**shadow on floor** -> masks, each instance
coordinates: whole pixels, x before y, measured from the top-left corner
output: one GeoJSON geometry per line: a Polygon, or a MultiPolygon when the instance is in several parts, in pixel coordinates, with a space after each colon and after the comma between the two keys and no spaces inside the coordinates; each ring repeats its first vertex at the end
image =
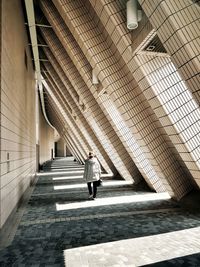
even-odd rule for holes
{"type": "MultiPolygon", "coordinates": [[[[71,192],[58,190],[58,194],[53,194],[53,182],[51,185],[47,177],[44,185],[45,177],[39,177],[38,182],[17,230],[15,237],[11,245],[0,251],[0,267],[18,266],[22,267],[37,266],[55,266],[65,266],[64,262],[63,251],[68,249],[117,241],[134,238],[159,235],[165,233],[169,233],[191,228],[200,227],[200,212],[181,209],[179,205],[173,200],[161,201],[154,201],[112,205],[96,207],[91,207],[67,210],[56,211],[56,204],[69,204],[72,202],[80,202],[85,201],[87,194],[87,189],[71,192]],[[164,209],[172,209],[169,211],[164,211],[164,209]]],[[[99,198],[112,197],[112,196],[148,193],[151,191],[144,184],[139,184],[135,192],[136,187],[130,190],[130,186],[124,186],[117,187],[113,190],[109,190],[100,189],[98,193],[99,198]]],[[[173,266],[200,267],[200,262],[199,253],[175,259],[161,262],[146,266],[173,266]]]]}

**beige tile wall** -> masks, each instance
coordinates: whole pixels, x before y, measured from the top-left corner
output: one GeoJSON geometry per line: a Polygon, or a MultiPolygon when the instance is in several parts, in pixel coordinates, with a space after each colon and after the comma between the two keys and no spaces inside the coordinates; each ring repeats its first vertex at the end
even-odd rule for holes
{"type": "Polygon", "coordinates": [[[65,140],[71,151],[76,158],[80,163],[82,163],[82,159],[80,158],[80,154],[79,149],[81,148],[77,148],[76,145],[71,137],[71,135],[70,131],[66,128],[65,124],[66,124],[65,120],[61,113],[59,112],[58,108],[53,100],[49,94],[47,92],[47,98],[48,100],[46,104],[47,110],[52,123],[58,130],[61,136],[65,140]]]}
{"type": "MultiPolygon", "coordinates": [[[[114,8],[110,8],[111,2],[106,2],[102,1],[96,1],[96,7],[104,6],[104,11],[101,10],[102,18],[100,18],[105,27],[107,32],[105,30],[101,23],[95,24],[93,13],[90,9],[92,15],[88,17],[87,10],[88,5],[83,6],[79,5],[75,8],[72,2],[65,1],[66,5],[62,2],[62,6],[57,3],[60,1],[54,1],[58,9],[92,67],[96,70],[103,87],[109,92],[113,100],[128,124],[142,149],[143,153],[157,175],[157,179],[153,179],[158,186],[154,188],[158,191],[160,178],[171,194],[179,198],[191,190],[190,181],[187,176],[188,173],[181,168],[181,163],[177,161],[177,158],[170,146],[166,141],[165,134],[161,125],[150,105],[135,81],[133,77],[137,80],[143,79],[143,75],[137,71],[137,67],[131,55],[131,44],[132,38],[131,34],[127,32],[124,21],[123,12],[119,15],[112,12],[114,8]],[[107,35],[108,30],[107,23],[108,19],[112,18],[114,26],[119,26],[114,28],[113,34],[109,33],[110,37],[107,35]],[[180,177],[185,177],[185,181],[180,185],[180,177]],[[166,161],[167,165],[161,164],[166,161]],[[133,76],[128,72],[131,71],[133,76]]],[[[137,167],[144,172],[140,166],[137,167]]],[[[138,31],[141,31],[141,27],[138,31]]]]}
{"type": "MultiPolygon", "coordinates": [[[[81,77],[77,70],[73,68],[79,64],[83,64],[83,62],[77,59],[79,57],[84,58],[84,55],[79,52],[79,48],[73,49],[68,50],[71,54],[69,54],[71,58],[67,59],[66,52],[62,48],[58,41],[51,30],[42,30],[44,37],[46,41],[49,45],[57,59],[62,62],[62,66],[71,83],[74,87],[79,92],[80,98],[87,101],[86,107],[89,112],[87,112],[87,116],[91,116],[88,118],[88,122],[92,122],[91,126],[95,132],[107,153],[122,176],[126,179],[130,179],[132,178],[137,182],[140,175],[129,155],[126,151],[124,146],[112,128],[104,114],[101,111],[98,104],[95,100],[91,92],[94,92],[95,88],[91,83],[91,67],[88,67],[85,72],[85,66],[90,64],[84,65],[82,69],[83,73],[81,77]],[[73,76],[69,73],[76,73],[74,80],[73,76]],[[69,65],[72,68],[69,72],[69,65]],[[119,146],[112,146],[117,143],[119,146]],[[74,49],[76,53],[72,55],[74,49]],[[89,86],[90,92],[88,89],[89,86]]],[[[46,9],[50,7],[49,3],[42,1],[46,9]]],[[[63,37],[67,38],[67,33],[63,36],[61,32],[60,33],[63,37]]],[[[69,32],[68,36],[72,37],[69,32]]],[[[70,40],[67,44],[71,43],[70,40]]],[[[67,46],[64,47],[67,49],[67,46]]]]}
{"type": "MultiPolygon", "coordinates": [[[[2,66],[1,61],[2,63],[2,1],[0,1],[0,50],[1,48],[0,55],[0,74],[1,76],[0,77],[2,77],[2,73],[1,75],[2,72],[1,68],[2,66]]],[[[1,86],[2,82],[1,84],[1,78],[0,80],[0,111],[1,109],[1,86]]],[[[1,211],[1,200],[0,202],[0,213],[1,211]]],[[[0,117],[0,126],[1,124],[1,115],[0,117]]],[[[1,139],[1,130],[0,132],[0,141],[1,139]]],[[[1,178],[0,180],[0,189],[1,187],[1,178]]],[[[0,191],[0,200],[1,198],[1,189],[0,191]]],[[[1,153],[0,155],[0,163],[1,161],[1,153]]],[[[0,172],[1,170],[1,165],[0,167],[0,172]]]]}
{"type": "MultiPolygon", "coordinates": [[[[102,125],[102,122],[106,123],[106,118],[103,117],[101,112],[100,114],[99,111],[97,103],[94,100],[94,98],[88,90],[86,86],[84,87],[82,86],[81,90],[78,91],[82,92],[85,89],[86,96],[85,94],[83,99],[85,99],[87,96],[87,100],[89,97],[91,100],[91,101],[87,103],[90,104],[92,109],[96,112],[96,116],[98,117],[99,124],[102,125]]],[[[76,86],[75,82],[76,80],[73,81],[70,76],[70,78],[72,83],[76,86]]],[[[114,138],[116,139],[115,135],[113,131],[113,133],[114,135],[113,135],[109,137],[114,138]]],[[[77,71],[76,70],[77,75],[76,76],[77,81],[79,76],[79,75],[77,71]]],[[[105,138],[102,138],[103,141],[107,138],[104,134],[104,136],[105,138]]],[[[56,57],[57,59],[59,56],[59,54],[57,54],[56,57]]],[[[69,62],[68,64],[65,64],[65,66],[69,66],[69,62]]],[[[56,49],[60,51],[61,51],[60,47],[59,49],[56,49]]],[[[91,122],[90,118],[88,121],[89,122],[91,122]]],[[[119,166],[119,164],[116,164],[116,166],[119,166]]],[[[90,126],[93,127],[93,124],[90,126]]],[[[112,156],[113,158],[113,154],[112,152],[112,156]]],[[[55,39],[56,38],[52,39],[55,40],[55,39]]],[[[105,128],[108,129],[108,127],[105,128]]],[[[129,173],[128,176],[130,176],[129,173]]],[[[54,51],[56,50],[55,48],[54,51]]],[[[79,84],[81,85],[80,82],[79,84]]],[[[88,110],[88,105],[87,108],[88,110]]],[[[90,115],[89,112],[88,114],[90,115]]],[[[49,36],[48,37],[49,39],[49,36]]],[[[88,119],[88,116],[87,117],[88,119]]],[[[112,147],[112,144],[111,145],[112,147]]],[[[123,165],[123,162],[122,163],[123,165]]]]}
{"type": "MultiPolygon", "coordinates": [[[[114,57],[113,53],[108,46],[108,42],[109,38],[103,40],[104,36],[99,34],[100,29],[95,29],[95,31],[89,31],[86,27],[95,28],[93,20],[89,23],[84,24],[84,20],[87,21],[86,14],[81,17],[83,23],[79,27],[74,30],[74,35],[80,46],[88,59],[92,65],[98,69],[98,74],[104,88],[110,92],[115,93],[118,88],[120,88],[123,95],[130,90],[129,78],[126,73],[126,69],[122,70],[119,61],[119,57],[114,57]],[[91,39],[96,41],[94,49],[92,48],[93,43],[89,43],[91,39]],[[82,31],[90,34],[88,38],[86,33],[81,34],[82,31]],[[105,59],[102,62],[101,58],[105,59]],[[82,28],[85,27],[85,30],[82,28]],[[101,57],[98,56],[101,54],[101,57]],[[89,56],[88,51],[90,54],[89,56]],[[92,61],[95,60],[95,62],[92,61]],[[87,45],[88,42],[88,47],[87,45]]],[[[76,24],[76,18],[74,21],[65,20],[71,30],[73,26],[74,27],[73,23],[76,24]]],[[[157,181],[157,190],[161,188],[159,181],[157,181]]],[[[82,12],[83,8],[78,11],[82,12]]],[[[62,7],[60,11],[62,14],[62,7]]],[[[155,186],[155,182],[153,182],[155,186]]]]}
{"type": "Polygon", "coordinates": [[[61,95],[59,94],[59,90],[57,86],[49,75],[50,74],[45,74],[47,79],[48,79],[47,82],[49,85],[51,89],[49,89],[51,93],[50,96],[56,98],[56,100],[55,102],[53,98],[54,104],[55,105],[56,105],[58,109],[62,114],[63,118],[64,118],[65,122],[63,129],[64,132],[66,127],[70,133],[72,139],[80,154],[81,161],[84,162],[84,160],[87,156],[87,151],[89,151],[89,149],[87,146],[87,145],[84,140],[84,137],[81,132],[79,128],[76,126],[75,121],[75,120],[67,106],[63,100],[61,95]],[[76,139],[77,137],[77,141],[76,139]]]}
{"type": "MultiPolygon", "coordinates": [[[[56,8],[48,0],[41,0],[41,6],[53,29],[41,28],[42,35],[49,47],[44,51],[49,61],[42,68],[46,72],[44,76],[57,99],[58,105],[54,101],[51,94],[47,94],[47,107],[50,118],[78,160],[82,162],[91,148],[96,151],[105,169],[114,173],[118,170],[125,179],[133,178],[136,182],[141,179],[141,174],[148,184],[158,192],[167,190],[170,194],[178,199],[186,194],[199,183],[200,176],[199,167],[199,110],[195,102],[199,105],[199,39],[198,22],[199,6],[191,1],[147,0],[139,0],[145,12],[137,30],[129,31],[126,27],[126,1],[89,0],[81,1],[53,0],[56,8]],[[168,53],[167,57],[146,55],[138,49],[150,36],[154,35],[156,30],[168,53]],[[187,86],[181,93],[171,98],[172,91],[179,91],[181,82],[174,76],[173,63],[187,86]],[[97,86],[92,85],[91,79],[92,69],[94,69],[100,82],[97,86]],[[128,135],[120,129],[120,125],[129,126],[128,135]],[[163,69],[167,69],[168,73],[165,77],[159,73],[163,69]],[[193,94],[190,99],[184,97],[189,91],[193,94]],[[179,101],[183,96],[184,104],[180,105],[179,101]],[[111,110],[111,106],[121,114],[116,116],[117,112],[111,110]]],[[[3,135],[8,135],[7,131],[2,130],[3,135]]]]}
{"type": "Polygon", "coordinates": [[[0,227],[4,224],[10,214],[15,207],[25,191],[29,186],[32,179],[35,173],[36,160],[35,129],[35,94],[34,75],[30,52],[24,25],[22,9],[20,1],[5,1],[2,2],[2,23],[1,28],[2,32],[1,63],[1,140],[0,138],[1,146],[1,194],[0,227]]]}
{"type": "Polygon", "coordinates": [[[194,3],[188,0],[183,1],[163,0],[165,1],[158,0],[154,1],[146,0],[138,0],[141,4],[151,23],[158,33],[159,36],[168,53],[170,54],[173,62],[176,66],[180,74],[187,84],[189,89],[193,95],[198,104],[200,103],[200,98],[199,87],[200,79],[199,75],[200,69],[200,60],[199,45],[200,47],[199,34],[200,29],[199,26],[199,18],[200,8],[198,3],[194,3]]]}
{"type": "Polygon", "coordinates": [[[76,121],[76,117],[74,114],[73,110],[68,107],[70,106],[69,104],[64,98],[62,94],[62,84],[60,84],[57,80],[55,83],[55,77],[53,76],[51,77],[48,73],[45,75],[48,80],[48,82],[50,85],[52,89],[51,90],[54,96],[56,96],[56,97],[60,104],[62,106],[65,113],[65,119],[67,123],[67,126],[74,134],[72,138],[74,139],[76,135],[77,141],[76,141],[78,148],[79,146],[81,153],[83,161],[87,156],[87,151],[90,151],[91,149],[89,145],[81,131],[77,126],[75,122],[76,121]]]}
{"type": "MultiPolygon", "coordinates": [[[[80,73],[83,69],[84,68],[79,67],[79,68],[80,73]]],[[[78,50],[76,47],[76,53],[77,55],[77,50],[78,50]]],[[[68,49],[68,53],[71,53],[69,51],[68,49]]],[[[118,70],[120,66],[119,64],[118,68],[118,70]]],[[[128,150],[128,147],[125,148],[128,150]]],[[[90,76],[89,79],[90,80],[91,80],[90,76]]],[[[108,115],[107,113],[106,115],[108,115]]],[[[142,171],[141,169],[140,171],[142,171]]],[[[60,24],[59,23],[59,25],[60,25],[60,24]]],[[[60,29],[60,31],[61,31],[61,30],[60,29]]],[[[67,43],[68,43],[68,42],[67,41],[67,43]]],[[[79,63],[79,62],[78,61],[78,63],[79,63]]],[[[84,65],[84,67],[85,67],[85,66],[84,65]]],[[[87,71],[86,72],[87,74],[87,71]]],[[[105,111],[106,113],[106,110],[105,111]]],[[[159,187],[159,186],[158,185],[158,187],[159,187]]]]}
{"type": "MultiPolygon", "coordinates": [[[[125,25],[126,21],[124,9],[120,7],[120,3],[115,1],[110,1],[108,4],[107,1],[101,0],[103,1],[90,1],[101,20],[104,26],[111,37],[117,48],[130,70],[134,71],[133,75],[138,82],[143,77],[139,73],[139,71],[135,71],[137,67],[137,65],[133,58],[131,58],[130,47],[132,41],[132,49],[137,48],[135,44],[139,43],[143,41],[144,36],[148,36],[148,29],[151,30],[151,28],[143,22],[140,23],[137,30],[127,34],[127,29],[125,29],[125,25]],[[116,28],[115,29],[116,32],[118,28],[118,40],[113,35],[112,29],[116,28]],[[125,50],[125,46],[127,53],[122,53],[121,48],[122,44],[125,50]],[[109,22],[109,25],[114,24],[117,26],[115,27],[107,27],[109,22]],[[145,34],[141,34],[142,31],[145,31],[145,34]],[[132,40],[138,36],[137,40],[132,40]],[[130,64],[131,60],[135,64],[130,64]],[[105,16],[106,11],[109,15],[105,16]],[[123,28],[123,35],[121,30],[123,28]],[[141,28],[144,27],[144,29],[141,28]]],[[[179,192],[179,196],[186,193],[191,187],[190,185],[185,187],[185,182],[181,178],[182,183],[184,183],[184,187],[181,193],[179,192]]],[[[122,96],[119,101],[119,107],[125,107],[126,104],[123,101],[122,96]]],[[[188,178],[188,172],[186,169],[185,172],[184,179],[186,182],[192,178],[188,178]]],[[[126,93],[126,100],[131,102],[130,98],[126,93]]],[[[183,173],[179,170],[179,177],[183,177],[183,173]]],[[[134,115],[136,115],[134,111],[131,117],[131,121],[134,115]]],[[[161,127],[158,123],[157,127],[157,131],[161,127]]],[[[177,184],[180,180],[177,175],[177,184]]],[[[122,108],[121,112],[125,115],[122,108]]],[[[145,141],[144,136],[142,141],[145,141]]],[[[173,165],[171,171],[173,172],[173,165]]],[[[135,97],[139,97],[136,94],[135,97]]],[[[162,132],[160,129],[160,135],[162,132]]],[[[163,138],[165,138],[165,135],[163,135],[163,138]]],[[[180,187],[178,187],[178,190],[180,190],[180,187]]],[[[140,125],[142,123],[139,121],[140,125]]],[[[145,146],[143,150],[145,151],[145,146]]],[[[125,99],[124,95],[123,98],[125,99]]],[[[167,140],[164,141],[167,142],[167,140]]],[[[155,158],[155,152],[154,155],[155,158]]],[[[177,168],[180,169],[180,167],[177,168]]],[[[116,89],[115,92],[116,94],[116,89]]]]}
{"type": "Polygon", "coordinates": [[[139,83],[144,90],[144,93],[159,119],[169,137],[176,149],[177,158],[179,156],[183,159],[178,161],[182,163],[182,168],[185,168],[184,164],[190,172],[199,186],[199,175],[196,175],[200,169],[200,152],[199,148],[200,134],[200,124],[199,120],[200,116],[200,110],[188,88],[181,78],[172,62],[170,57],[141,56],[137,56],[138,63],[141,67],[141,70],[145,75],[144,79],[139,81],[139,83]],[[154,100],[160,101],[160,105],[154,108],[154,100]]]}
{"type": "Polygon", "coordinates": [[[94,150],[102,164],[104,168],[107,172],[116,172],[114,166],[107,155],[105,151],[98,140],[82,113],[84,110],[83,111],[80,104],[80,100],[78,103],[73,91],[74,92],[73,88],[68,80],[60,66],[58,64],[53,56],[50,51],[45,50],[45,52],[48,57],[53,63],[54,68],[57,70],[56,73],[50,64],[45,64],[46,68],[52,75],[52,79],[57,83],[57,87],[60,94],[63,95],[65,103],[66,103],[65,106],[70,104],[70,108],[71,107],[73,112],[76,116],[76,120],[73,119],[74,123],[76,124],[76,128],[80,131],[80,133],[84,139],[84,141],[87,145],[86,151],[86,155],[90,150],[94,150]],[[69,91],[65,89],[69,88],[69,91]]]}

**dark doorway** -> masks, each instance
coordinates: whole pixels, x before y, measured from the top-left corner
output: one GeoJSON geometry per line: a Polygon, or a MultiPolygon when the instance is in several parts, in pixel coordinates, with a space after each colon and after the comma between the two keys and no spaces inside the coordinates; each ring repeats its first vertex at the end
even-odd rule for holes
{"type": "Polygon", "coordinates": [[[55,156],[56,158],[58,153],[56,152],[58,152],[57,149],[58,145],[56,141],[55,144],[55,156]]]}
{"type": "Polygon", "coordinates": [[[39,144],[36,144],[36,171],[39,171],[40,166],[39,168],[40,151],[40,147],[39,144]]]}

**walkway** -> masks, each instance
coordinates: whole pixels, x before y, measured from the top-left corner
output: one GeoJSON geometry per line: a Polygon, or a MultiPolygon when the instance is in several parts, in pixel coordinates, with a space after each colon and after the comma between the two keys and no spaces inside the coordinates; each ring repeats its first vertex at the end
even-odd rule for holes
{"type": "Polygon", "coordinates": [[[25,208],[21,208],[23,215],[12,241],[8,246],[0,251],[0,267],[19,266],[50,266],[85,267],[159,266],[173,266],[200,267],[200,213],[194,213],[184,210],[174,201],[168,198],[168,194],[158,194],[148,191],[144,185],[135,187],[131,184],[121,180],[114,181],[104,176],[104,186],[99,188],[97,201],[87,201],[87,189],[82,179],[83,167],[69,158],[55,160],[48,164],[38,176],[38,181],[25,208]]]}

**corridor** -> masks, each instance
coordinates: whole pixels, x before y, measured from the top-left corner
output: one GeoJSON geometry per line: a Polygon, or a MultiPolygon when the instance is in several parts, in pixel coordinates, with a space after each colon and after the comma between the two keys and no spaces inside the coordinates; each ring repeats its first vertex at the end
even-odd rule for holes
{"type": "Polygon", "coordinates": [[[21,205],[16,214],[16,222],[19,221],[19,225],[14,227],[10,233],[5,239],[11,243],[1,244],[0,257],[0,267],[19,266],[49,266],[88,267],[156,266],[196,266],[200,266],[200,213],[189,212],[176,202],[170,199],[168,193],[155,193],[150,191],[144,183],[135,186],[129,182],[122,180],[115,180],[103,173],[103,186],[98,188],[98,193],[96,201],[89,201],[87,189],[82,177],[84,166],[74,161],[72,157],[66,157],[47,162],[42,170],[37,176],[37,182],[32,188],[32,192],[26,203],[21,205]]]}
{"type": "Polygon", "coordinates": [[[199,24],[200,0],[171,1],[167,0],[17,0],[1,0],[0,5],[0,152],[0,267],[36,267],[40,266],[95,267],[151,266],[162,267],[200,267],[200,75],[199,24]],[[87,185],[83,179],[85,159],[91,155],[97,157],[102,169],[103,186],[98,187],[97,199],[89,200],[87,185]]]}

